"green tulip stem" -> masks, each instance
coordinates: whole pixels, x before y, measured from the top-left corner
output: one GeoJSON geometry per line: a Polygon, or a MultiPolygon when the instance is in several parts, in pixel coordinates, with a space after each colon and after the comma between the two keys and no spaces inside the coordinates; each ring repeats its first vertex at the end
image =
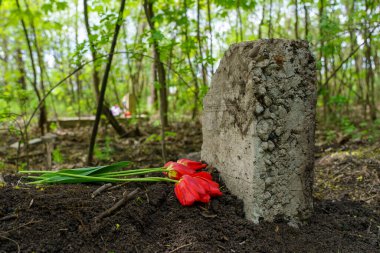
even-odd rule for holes
{"type": "MultiPolygon", "coordinates": [[[[57,174],[58,175],[71,177],[76,178],[81,178],[90,180],[94,182],[96,181],[101,182],[173,182],[177,184],[178,180],[174,180],[169,178],[159,177],[136,178],[114,178],[100,177],[88,176],[65,173],[56,172],[57,174]]],[[[48,178],[45,180],[36,181],[29,184],[38,184],[45,181],[45,182],[49,182],[48,178]]]]}

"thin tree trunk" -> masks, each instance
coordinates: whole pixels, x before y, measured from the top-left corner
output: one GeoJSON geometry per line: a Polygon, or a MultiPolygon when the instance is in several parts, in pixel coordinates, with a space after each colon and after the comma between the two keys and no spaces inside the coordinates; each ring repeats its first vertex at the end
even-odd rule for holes
{"type": "MultiPolygon", "coordinates": [[[[79,72],[75,74],[75,80],[77,91],[77,116],[80,120],[81,114],[81,91],[82,87],[81,83],[80,76],[79,72]]],[[[79,24],[78,25],[79,10],[78,12],[79,6],[79,0],[75,0],[75,39],[76,47],[79,43],[78,38],[78,30],[79,24]]],[[[78,65],[77,67],[79,67],[78,65]]]]}
{"type": "MultiPolygon", "coordinates": [[[[161,62],[159,49],[158,46],[158,42],[153,38],[153,49],[155,66],[157,71],[158,81],[160,85],[159,92],[160,90],[160,116],[161,122],[162,154],[163,159],[165,162],[167,157],[166,153],[165,136],[165,128],[168,124],[168,120],[167,115],[168,110],[167,93],[166,88],[165,69],[163,63],[161,62]]],[[[153,3],[148,0],[144,0],[143,5],[146,17],[151,31],[154,32],[155,30],[154,16],[153,7],[153,3]]]]}
{"type": "MultiPolygon", "coordinates": [[[[39,89],[38,91],[37,82],[37,76],[36,65],[34,61],[33,53],[32,48],[32,43],[31,43],[27,28],[26,27],[25,22],[22,17],[20,19],[27,44],[32,67],[33,78],[32,81],[32,86],[36,94],[39,103],[41,100],[41,95],[39,89]]],[[[45,115],[46,111],[42,105],[39,110],[40,114],[39,115],[39,125],[42,136],[44,133],[44,124],[46,123],[46,119],[45,115]]],[[[18,0],[16,0],[16,5],[21,12],[21,8],[18,0]]]]}
{"type": "MultiPolygon", "coordinates": [[[[160,58],[160,55],[158,43],[154,38],[153,43],[153,47],[154,59],[156,66],[158,81],[160,85],[159,89],[160,97],[160,114],[162,115],[163,125],[165,128],[168,124],[168,120],[167,116],[168,108],[167,95],[166,78],[165,69],[163,64],[160,58]]],[[[149,0],[144,0],[144,9],[150,29],[153,33],[155,30],[154,16],[155,17],[153,10],[153,3],[148,1],[149,0]]]]}
{"type": "Polygon", "coordinates": [[[303,38],[307,40],[308,39],[309,31],[309,18],[308,9],[305,2],[304,2],[303,6],[305,15],[304,17],[305,33],[305,38],[303,38]]]}
{"type": "Polygon", "coordinates": [[[240,41],[243,41],[243,24],[241,12],[240,7],[240,0],[237,0],[236,5],[237,17],[237,21],[239,25],[240,41]]]}
{"type": "MultiPolygon", "coordinates": [[[[150,94],[152,101],[151,100],[154,109],[157,110],[159,109],[158,104],[158,90],[156,87],[156,83],[158,82],[157,71],[157,67],[155,59],[152,64],[151,67],[151,72],[152,84],[150,88],[150,94]]],[[[154,49],[152,49],[152,54],[154,60],[154,50],[154,49]]]]}
{"type": "Polygon", "coordinates": [[[20,48],[18,47],[16,50],[16,59],[18,67],[20,74],[18,81],[18,82],[23,90],[26,90],[27,86],[26,81],[25,75],[26,76],[25,68],[23,59],[22,58],[22,53],[20,48]]]}
{"type": "Polygon", "coordinates": [[[266,3],[265,5],[265,0],[264,0],[262,6],[262,15],[261,20],[259,25],[258,34],[258,38],[261,39],[262,37],[262,26],[264,25],[265,19],[265,9],[266,3]]]}
{"type": "Polygon", "coordinates": [[[299,37],[299,33],[298,28],[299,24],[298,9],[298,0],[295,0],[295,36],[298,41],[299,37]]]}
{"type": "MultiPolygon", "coordinates": [[[[280,25],[281,21],[282,16],[281,11],[283,8],[280,4],[279,2],[279,5],[277,7],[276,18],[275,23],[280,25]]],[[[288,33],[286,32],[292,29],[290,28],[288,28],[287,25],[288,22],[285,22],[285,28],[283,29],[279,29],[277,33],[277,38],[278,37],[285,37],[288,35],[283,35],[282,32],[282,31],[286,31],[285,34],[288,33]]],[[[273,34],[275,34],[276,32],[276,30],[274,30],[273,34]]]]}
{"type": "MultiPolygon", "coordinates": [[[[375,97],[375,92],[373,80],[374,75],[373,70],[371,55],[372,48],[371,45],[371,38],[372,36],[370,30],[369,32],[369,27],[370,25],[368,20],[366,20],[365,23],[365,30],[364,28],[365,36],[365,59],[366,73],[365,77],[366,85],[366,103],[369,109],[369,114],[372,121],[376,120],[376,107],[375,100],[374,95],[375,97]]],[[[365,3],[365,10],[367,14],[369,10],[371,14],[373,9],[369,7],[369,3],[368,0],[366,0],[365,3]]]]}
{"type": "MultiPolygon", "coordinates": [[[[127,131],[123,128],[112,114],[107,103],[103,101],[105,104],[102,108],[102,112],[106,117],[107,119],[119,136],[125,136],[126,132],[127,131]]],[[[91,54],[92,56],[92,60],[94,60],[97,58],[97,54],[96,49],[92,40],[91,31],[89,22],[88,11],[87,0],[83,0],[84,6],[84,17],[85,25],[87,32],[89,40],[91,54]]],[[[95,93],[98,103],[99,103],[100,94],[99,93],[100,77],[99,72],[96,66],[96,62],[94,61],[93,64],[93,84],[95,93]]]]}
{"type": "MultiPolygon", "coordinates": [[[[209,45],[210,51],[210,56],[213,57],[213,36],[212,32],[211,17],[210,0],[207,0],[207,6],[208,22],[209,33],[210,47],[209,45]]],[[[211,74],[215,73],[214,72],[213,64],[211,64],[211,74]]]]}
{"type": "MultiPolygon", "coordinates": [[[[41,49],[39,45],[36,31],[33,20],[31,18],[31,26],[33,34],[35,47],[36,49],[38,62],[40,78],[39,78],[41,90],[42,90],[42,96],[44,97],[46,92],[45,91],[44,77],[45,69],[42,54],[41,49]]],[[[43,111],[42,116],[43,114],[43,119],[41,123],[41,135],[45,135],[45,131],[49,131],[49,128],[47,122],[47,111],[46,104],[44,101],[40,108],[43,111]]],[[[29,12],[29,8],[26,2],[25,1],[28,12],[29,12]]]]}
{"type": "MultiPolygon", "coordinates": [[[[324,72],[326,72],[327,68],[326,56],[325,58],[324,55],[323,51],[324,45],[324,38],[323,36],[324,32],[322,29],[322,21],[324,13],[324,0],[320,0],[319,9],[319,34],[322,38],[319,51],[319,59],[321,62],[323,58],[324,59],[323,64],[324,68],[324,72]]],[[[325,82],[323,82],[323,80],[322,71],[319,71],[320,77],[320,89],[322,89],[323,110],[323,115],[325,122],[326,122],[328,114],[328,88],[328,84],[325,77],[325,82]]]]}
{"type": "MultiPolygon", "coordinates": [[[[3,40],[2,51],[4,55],[4,56],[2,59],[0,56],[0,59],[4,61],[5,62],[4,66],[4,70],[2,74],[3,78],[2,83],[5,85],[7,85],[7,81],[6,74],[9,72],[8,67],[10,67],[8,60],[9,60],[8,55],[9,50],[8,47],[8,42],[6,37],[4,35],[3,40]]],[[[1,83],[1,79],[0,81],[1,83]]]]}
{"type": "Polygon", "coordinates": [[[103,77],[102,81],[101,86],[97,108],[96,116],[92,132],[89,149],[88,158],[88,164],[92,164],[94,148],[95,146],[98,129],[101,114],[102,114],[105,95],[107,84],[109,74],[111,69],[113,57],[114,54],[118,36],[123,19],[123,14],[126,0],[122,0],[121,3],[116,24],[115,25],[115,29],[110,50],[107,59],[107,63],[103,77]]]}
{"type": "MultiPolygon", "coordinates": [[[[360,55],[361,54],[357,53],[354,58],[354,64],[356,76],[357,77],[355,81],[356,83],[356,87],[358,87],[358,93],[357,99],[358,97],[357,103],[361,104],[362,110],[362,115],[365,116],[366,114],[366,109],[364,95],[363,86],[363,82],[362,78],[358,77],[361,70],[360,55]]],[[[357,41],[357,40],[355,36],[356,34],[354,30],[350,29],[349,31],[350,33],[351,51],[352,53],[357,46],[358,48],[357,41]]],[[[351,14],[355,13],[356,10],[355,1],[352,1],[351,9],[350,9],[348,17],[349,17],[351,21],[352,19],[353,18],[351,14]]]]}
{"type": "MultiPolygon", "coordinates": [[[[203,85],[207,85],[207,72],[205,64],[203,62],[203,52],[201,36],[200,25],[200,11],[201,9],[200,0],[197,0],[197,35],[198,45],[199,55],[201,59],[201,69],[202,73],[203,85]]],[[[196,87],[196,93],[199,93],[199,87],[196,87]]]]}
{"type": "MultiPolygon", "coordinates": [[[[20,74],[18,81],[22,90],[25,91],[27,90],[26,76],[25,65],[24,61],[23,61],[21,49],[18,47],[16,50],[16,60],[20,74]]],[[[19,127],[21,137],[21,141],[19,143],[17,151],[17,157],[19,157],[20,153],[20,144],[22,141],[25,145],[26,158],[27,168],[29,167],[29,160],[28,156],[29,152],[28,142],[27,127],[25,123],[25,121],[23,125],[24,127],[24,131],[20,125],[19,127]]],[[[20,103],[21,111],[23,115],[26,115],[27,109],[27,104],[28,98],[25,96],[18,96],[20,99],[20,103]]],[[[18,167],[19,161],[17,158],[16,163],[16,167],[18,167]]],[[[23,121],[24,121],[24,117],[22,117],[23,121]]]]}
{"type": "MultiPolygon", "coordinates": [[[[191,62],[190,53],[188,48],[187,47],[185,52],[191,74],[193,78],[194,84],[195,89],[194,96],[192,115],[192,119],[196,119],[195,118],[197,114],[198,108],[199,92],[199,88],[198,79],[194,70],[193,66],[191,62]]],[[[189,41],[188,34],[188,22],[185,26],[184,34],[185,36],[185,41],[189,41]]],[[[186,9],[187,11],[187,0],[184,0],[184,4],[185,16],[186,20],[188,19],[186,9]]]]}
{"type": "Polygon", "coordinates": [[[270,0],[269,13],[269,21],[268,28],[269,26],[268,33],[268,38],[273,38],[273,32],[272,17],[272,11],[273,5],[272,0],[270,0]]]}

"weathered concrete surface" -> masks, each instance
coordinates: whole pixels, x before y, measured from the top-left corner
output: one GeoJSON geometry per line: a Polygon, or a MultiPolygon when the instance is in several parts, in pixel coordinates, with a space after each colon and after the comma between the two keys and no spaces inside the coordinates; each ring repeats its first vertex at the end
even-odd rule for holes
{"type": "Polygon", "coordinates": [[[244,200],[246,217],[253,221],[282,219],[298,222],[310,217],[313,208],[312,197],[312,185],[313,181],[315,110],[316,98],[316,82],[315,61],[308,48],[307,42],[273,39],[232,44],[225,54],[212,80],[211,88],[204,100],[202,160],[216,167],[230,190],[244,200]]]}

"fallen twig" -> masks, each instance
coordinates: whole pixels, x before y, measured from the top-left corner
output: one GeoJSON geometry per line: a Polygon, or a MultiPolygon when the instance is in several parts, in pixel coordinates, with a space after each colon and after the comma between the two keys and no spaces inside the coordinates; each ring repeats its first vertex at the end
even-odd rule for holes
{"type": "Polygon", "coordinates": [[[136,189],[128,194],[127,195],[127,191],[124,192],[123,195],[122,199],[121,199],[110,208],[105,211],[96,217],[95,218],[95,222],[96,222],[110,215],[115,211],[119,209],[123,206],[131,199],[140,191],[140,188],[136,188],[136,189]]]}
{"type": "Polygon", "coordinates": [[[18,215],[14,213],[9,215],[8,215],[1,218],[0,217],[0,221],[4,221],[12,219],[14,219],[18,218],[18,215]]]}
{"type": "Polygon", "coordinates": [[[94,198],[99,195],[104,191],[112,186],[112,184],[110,183],[106,183],[108,184],[105,184],[100,187],[91,194],[91,198],[94,198]]]}
{"type": "Polygon", "coordinates": [[[217,247],[225,251],[227,249],[221,245],[218,244],[217,247]]]}
{"type": "Polygon", "coordinates": [[[203,217],[208,218],[214,218],[218,216],[215,214],[211,214],[207,212],[202,212],[200,213],[203,217]]]}

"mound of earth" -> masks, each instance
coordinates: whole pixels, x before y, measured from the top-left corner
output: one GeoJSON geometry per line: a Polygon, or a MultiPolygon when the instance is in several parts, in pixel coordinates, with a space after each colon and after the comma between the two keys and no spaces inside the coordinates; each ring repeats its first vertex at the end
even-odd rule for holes
{"type": "Polygon", "coordinates": [[[164,183],[142,184],[128,184],[105,192],[92,199],[91,194],[100,185],[61,185],[38,187],[16,186],[18,178],[8,176],[5,180],[14,182],[0,189],[0,252],[210,252],[379,252],[379,227],[380,221],[379,206],[368,207],[364,202],[355,202],[350,200],[332,201],[315,201],[315,213],[308,224],[298,229],[291,227],[281,221],[256,225],[244,219],[243,204],[222,185],[223,196],[212,200],[209,205],[201,204],[190,207],[181,207],[174,194],[173,185],[164,183]],[[133,191],[137,186],[142,189],[136,197],[112,215],[96,222],[94,218],[109,208],[120,199],[124,191],[133,191]]]}

